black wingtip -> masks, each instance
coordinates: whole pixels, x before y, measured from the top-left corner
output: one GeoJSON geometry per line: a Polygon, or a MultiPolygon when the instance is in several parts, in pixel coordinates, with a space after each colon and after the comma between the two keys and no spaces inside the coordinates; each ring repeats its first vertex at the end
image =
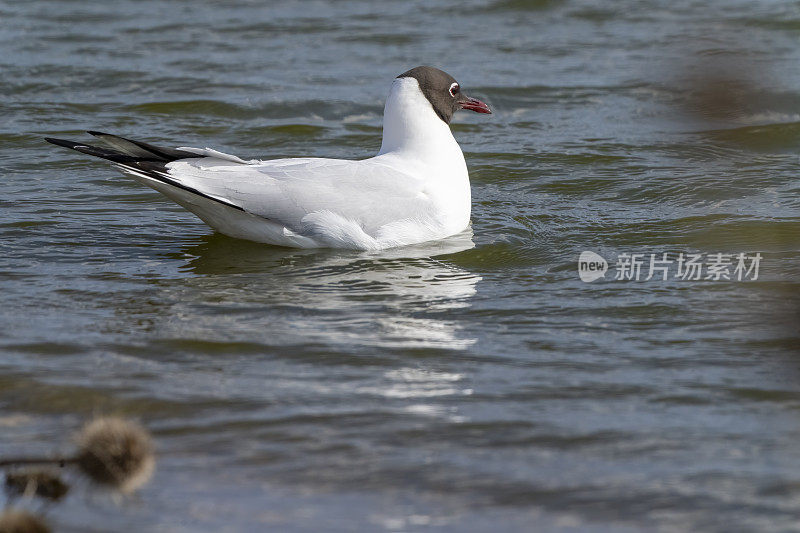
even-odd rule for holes
{"type": "Polygon", "coordinates": [[[50,143],[75,150],[79,152],[119,163],[129,163],[139,161],[140,158],[133,157],[114,150],[111,150],[83,143],[61,139],[45,137],[45,140],[50,143]]]}
{"type": "Polygon", "coordinates": [[[94,130],[86,130],[90,135],[98,137],[107,142],[103,137],[108,137],[122,141],[126,143],[130,143],[152,154],[154,158],[162,159],[166,161],[171,161],[179,159],[203,157],[194,153],[176,149],[157,146],[148,143],[94,130]]]}
{"type": "MultiPolygon", "coordinates": [[[[149,144],[117,137],[135,144],[164,158],[163,160],[155,160],[127,155],[118,151],[102,148],[73,141],[48,137],[43,139],[52,144],[72,149],[90,155],[109,160],[118,164],[124,171],[138,175],[145,174],[149,177],[167,184],[187,191],[244,212],[244,208],[227,201],[211,196],[191,187],[184,185],[168,176],[165,164],[169,162],[186,156],[194,158],[203,157],[196,154],[174,149],[157,148],[149,144]]],[[[101,137],[105,135],[115,136],[94,131],[86,131],[92,135],[101,137]]]]}
{"type": "Polygon", "coordinates": [[[68,148],[74,149],[78,146],[82,146],[82,143],[67,140],[48,137],[45,137],[44,140],[52,144],[68,148]]]}
{"type": "Polygon", "coordinates": [[[176,149],[158,147],[150,144],[92,130],[87,132],[107,144],[110,148],[96,146],[79,142],[47,137],[44,138],[49,143],[68,148],[87,154],[117,162],[153,161],[168,162],[188,158],[198,158],[203,156],[194,153],[176,149]]]}

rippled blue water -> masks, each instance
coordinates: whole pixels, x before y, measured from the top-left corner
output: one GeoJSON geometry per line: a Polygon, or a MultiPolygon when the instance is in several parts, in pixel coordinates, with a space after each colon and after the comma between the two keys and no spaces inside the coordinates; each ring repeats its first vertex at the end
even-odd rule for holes
{"type": "Polygon", "coordinates": [[[469,2],[176,2],[0,1],[1,200],[0,205],[0,452],[5,455],[68,449],[70,433],[92,414],[112,413],[139,418],[153,431],[160,454],[155,478],[136,498],[118,505],[101,495],[85,498],[77,491],[47,514],[59,531],[795,531],[799,497],[800,208],[797,177],[800,136],[800,13],[796,2],[523,1],[469,2]],[[42,136],[75,137],[90,128],[169,145],[209,146],[245,157],[368,157],[379,148],[383,99],[394,76],[418,64],[439,65],[494,108],[495,115],[458,116],[452,128],[467,157],[473,185],[472,235],[381,254],[280,249],[217,236],[192,216],[100,162],[44,144],[42,136]],[[621,253],[762,253],[757,281],[614,280],[614,259],[621,253]],[[606,278],[587,285],[578,279],[577,259],[587,249],[613,262],[606,278]]]}

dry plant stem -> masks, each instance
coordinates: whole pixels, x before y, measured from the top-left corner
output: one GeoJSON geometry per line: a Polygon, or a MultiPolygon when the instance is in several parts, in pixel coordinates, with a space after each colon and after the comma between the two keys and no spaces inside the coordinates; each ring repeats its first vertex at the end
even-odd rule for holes
{"type": "Polygon", "coordinates": [[[0,459],[0,468],[2,467],[22,465],[40,465],[45,464],[58,465],[59,467],[63,467],[68,464],[73,464],[77,462],[77,457],[17,457],[15,458],[10,458],[0,459]]]}

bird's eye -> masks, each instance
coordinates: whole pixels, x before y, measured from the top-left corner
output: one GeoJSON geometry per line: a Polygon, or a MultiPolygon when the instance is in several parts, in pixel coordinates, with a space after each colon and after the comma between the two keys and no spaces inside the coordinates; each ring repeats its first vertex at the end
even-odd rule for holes
{"type": "Polygon", "coordinates": [[[454,98],[458,92],[460,88],[457,82],[450,85],[449,92],[454,98]]]}

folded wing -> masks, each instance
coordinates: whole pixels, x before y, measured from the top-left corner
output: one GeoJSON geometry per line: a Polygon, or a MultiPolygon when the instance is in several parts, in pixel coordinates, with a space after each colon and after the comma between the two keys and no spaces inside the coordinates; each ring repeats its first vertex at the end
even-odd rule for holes
{"type": "Polygon", "coordinates": [[[303,234],[314,230],[319,217],[326,217],[326,223],[330,223],[330,217],[337,217],[358,225],[369,235],[377,238],[383,226],[409,219],[423,221],[432,215],[432,207],[421,180],[374,159],[355,161],[315,158],[285,159],[239,163],[217,157],[177,160],[166,165],[167,176],[182,185],[240,207],[247,212],[279,223],[296,232],[303,234]]]}

